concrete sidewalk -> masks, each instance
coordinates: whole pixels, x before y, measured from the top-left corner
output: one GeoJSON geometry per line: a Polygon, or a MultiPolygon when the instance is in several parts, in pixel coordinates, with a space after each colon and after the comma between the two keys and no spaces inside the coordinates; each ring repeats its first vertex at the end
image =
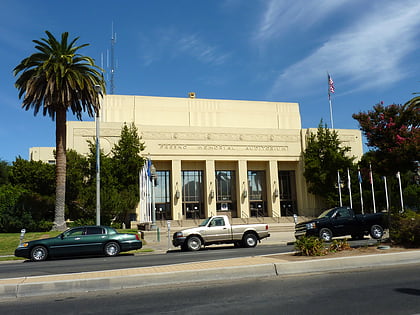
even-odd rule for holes
{"type": "MultiPolygon", "coordinates": [[[[420,264],[420,250],[414,250],[396,253],[385,253],[380,254],[334,258],[313,259],[298,261],[291,261],[285,258],[285,254],[281,254],[217,260],[194,263],[188,263],[160,266],[111,270],[79,273],[4,279],[0,279],[0,299],[11,299],[30,296],[53,295],[65,293],[123,289],[197,282],[205,282],[251,278],[271,277],[298,274],[321,272],[336,272],[350,269],[409,264],[420,264]]],[[[147,242],[144,248],[152,248],[156,253],[167,252],[168,248],[167,234],[161,234],[159,239],[150,239],[158,236],[154,232],[144,234],[147,242]]],[[[290,231],[273,231],[271,237],[262,241],[262,244],[284,244],[295,240],[290,236],[294,233],[290,231]]]]}

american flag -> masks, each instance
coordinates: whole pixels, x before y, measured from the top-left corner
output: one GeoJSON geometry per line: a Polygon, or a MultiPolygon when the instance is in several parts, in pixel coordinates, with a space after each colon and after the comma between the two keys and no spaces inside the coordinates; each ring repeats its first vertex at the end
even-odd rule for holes
{"type": "Polygon", "coordinates": [[[329,95],[331,93],[335,93],[335,91],[334,82],[332,78],[328,73],[328,87],[329,85],[328,91],[329,95]]]}

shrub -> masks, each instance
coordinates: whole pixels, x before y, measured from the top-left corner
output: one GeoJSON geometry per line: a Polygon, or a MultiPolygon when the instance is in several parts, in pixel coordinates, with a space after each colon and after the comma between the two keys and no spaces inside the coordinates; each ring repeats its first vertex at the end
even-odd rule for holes
{"type": "Polygon", "coordinates": [[[406,210],[403,214],[397,213],[392,215],[390,221],[390,237],[392,242],[396,244],[402,245],[408,247],[420,247],[420,213],[415,212],[411,210],[406,210]]]}
{"type": "Polygon", "coordinates": [[[297,250],[299,255],[308,256],[318,256],[325,255],[326,253],[325,245],[323,240],[317,237],[312,236],[310,237],[306,237],[304,236],[296,240],[295,247],[296,251],[297,250]]]}
{"type": "Polygon", "coordinates": [[[73,227],[89,225],[94,225],[96,224],[94,220],[92,219],[78,219],[74,221],[73,221],[68,224],[69,227],[73,227]]]}
{"type": "Polygon", "coordinates": [[[330,251],[328,252],[336,252],[350,249],[351,248],[349,243],[348,243],[347,239],[341,240],[343,239],[334,239],[331,243],[328,250],[330,251]]]}

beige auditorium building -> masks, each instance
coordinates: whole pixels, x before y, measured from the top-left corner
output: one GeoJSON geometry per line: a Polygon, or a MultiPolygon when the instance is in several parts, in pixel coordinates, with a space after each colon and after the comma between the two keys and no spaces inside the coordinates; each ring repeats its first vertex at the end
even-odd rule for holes
{"type": "MultiPolygon", "coordinates": [[[[158,181],[155,191],[157,220],[183,220],[193,218],[202,218],[220,213],[229,215],[233,218],[269,217],[276,218],[293,215],[310,216],[318,215],[323,204],[308,192],[304,176],[303,154],[309,134],[317,129],[302,129],[298,103],[209,99],[198,99],[193,92],[184,98],[120,95],[107,95],[103,98],[100,114],[100,144],[105,153],[109,153],[112,147],[119,139],[123,124],[134,122],[146,147],[144,155],[151,158],[157,171],[158,181]]],[[[96,133],[95,122],[67,121],[67,147],[82,153],[88,153],[88,140],[94,140],[96,133]]],[[[341,129],[337,132],[343,144],[351,148],[351,155],[359,159],[362,155],[362,139],[360,130],[341,129]]],[[[53,161],[53,148],[36,148],[30,148],[30,156],[32,160],[53,161]]],[[[130,216],[132,221],[141,221],[141,215],[139,210],[130,216]]]]}

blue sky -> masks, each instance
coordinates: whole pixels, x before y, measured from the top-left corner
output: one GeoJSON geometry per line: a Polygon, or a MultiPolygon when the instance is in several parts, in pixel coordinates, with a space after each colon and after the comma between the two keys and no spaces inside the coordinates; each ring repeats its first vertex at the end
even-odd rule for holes
{"type": "MultiPolygon", "coordinates": [[[[29,147],[55,146],[55,125],[51,118],[23,110],[14,83],[13,68],[24,58],[35,52],[32,40],[45,37],[44,30],[50,30],[58,39],[65,30],[70,33],[70,38],[79,37],[78,44],[91,44],[79,52],[95,59],[98,65],[108,69],[112,27],[116,34],[115,57],[114,94],[123,94],[174,97],[187,97],[188,92],[195,92],[198,98],[299,102],[303,128],[317,127],[321,119],[330,126],[330,116],[327,92],[327,70],[334,79],[336,91],[332,96],[334,128],[358,128],[358,123],[351,117],[353,113],[369,110],[381,100],[387,105],[393,103],[404,103],[412,97],[412,92],[420,92],[420,0],[293,0],[175,0],[99,1],[95,0],[73,1],[41,0],[35,1],[3,0],[0,13],[0,159],[12,162],[18,156],[28,158],[29,147]]],[[[68,120],[76,120],[70,114],[68,120]]]]}

